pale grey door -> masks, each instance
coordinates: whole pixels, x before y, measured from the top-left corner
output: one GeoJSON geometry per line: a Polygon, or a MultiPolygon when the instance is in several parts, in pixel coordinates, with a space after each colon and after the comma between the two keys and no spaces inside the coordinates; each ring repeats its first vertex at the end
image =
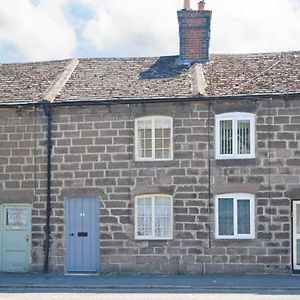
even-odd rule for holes
{"type": "Polygon", "coordinates": [[[1,238],[2,244],[2,266],[1,271],[8,272],[28,272],[29,270],[30,247],[31,241],[31,207],[27,205],[3,205],[2,210],[2,240],[1,238]]]}
{"type": "Polygon", "coordinates": [[[66,269],[67,272],[76,272],[80,273],[85,272],[90,273],[99,272],[99,209],[98,204],[99,200],[96,198],[83,197],[81,198],[69,198],[65,200],[66,208],[66,269]]]}

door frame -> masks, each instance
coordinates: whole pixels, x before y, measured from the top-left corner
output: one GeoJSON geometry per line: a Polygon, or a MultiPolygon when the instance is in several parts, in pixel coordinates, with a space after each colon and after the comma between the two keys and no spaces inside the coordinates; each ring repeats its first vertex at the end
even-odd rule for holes
{"type": "Polygon", "coordinates": [[[100,270],[100,228],[99,230],[100,224],[100,201],[99,197],[95,196],[67,196],[69,197],[64,197],[64,222],[65,226],[64,235],[64,240],[65,244],[64,251],[65,255],[64,256],[64,266],[65,274],[70,275],[83,274],[87,274],[89,273],[83,271],[81,272],[70,272],[68,269],[69,256],[68,252],[68,248],[69,246],[67,233],[69,232],[69,224],[68,220],[69,216],[68,215],[69,201],[73,199],[93,199],[97,200],[97,225],[96,230],[98,238],[96,254],[96,261],[98,262],[96,268],[96,272],[92,272],[91,274],[99,274],[100,270]]]}
{"type": "Polygon", "coordinates": [[[28,209],[29,220],[28,227],[28,239],[29,239],[27,243],[27,254],[26,269],[23,273],[28,273],[30,269],[31,262],[32,256],[31,257],[32,243],[32,206],[31,204],[15,203],[4,203],[0,205],[0,215],[2,220],[0,222],[0,271],[3,272],[4,260],[4,249],[5,251],[4,238],[5,225],[4,223],[6,219],[4,215],[6,210],[6,208],[12,208],[10,207],[19,208],[24,208],[28,209]]]}
{"type": "Polygon", "coordinates": [[[295,209],[297,204],[300,204],[300,199],[292,199],[291,204],[291,237],[292,235],[291,244],[291,256],[292,272],[295,273],[300,273],[300,264],[298,268],[296,266],[297,249],[296,238],[296,218],[297,220],[296,213],[296,209],[295,209]]]}

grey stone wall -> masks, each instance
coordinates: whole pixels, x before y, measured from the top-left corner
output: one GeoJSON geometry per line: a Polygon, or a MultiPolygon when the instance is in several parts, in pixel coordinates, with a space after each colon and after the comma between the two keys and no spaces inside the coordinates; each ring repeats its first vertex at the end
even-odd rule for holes
{"type": "MultiPolygon", "coordinates": [[[[291,199],[300,199],[299,183],[300,179],[300,102],[295,100],[270,100],[248,101],[213,101],[209,128],[208,103],[158,104],[53,108],[53,142],[51,236],[50,263],[52,271],[64,272],[64,196],[97,196],[100,200],[100,252],[102,273],[168,273],[172,274],[214,272],[289,272],[291,267],[291,199]],[[214,113],[244,111],[257,113],[256,137],[256,159],[220,161],[214,160],[214,113]],[[247,192],[255,194],[256,206],[256,238],[252,240],[214,240],[214,194],[225,192],[247,192]],[[135,241],[134,236],[134,194],[154,191],[172,193],[174,202],[174,239],[170,241],[135,241]],[[144,115],[166,115],[174,117],[174,160],[169,162],[135,162],[134,157],[134,118],[144,115]],[[209,174],[208,157],[211,157],[211,178],[209,174]],[[208,190],[210,182],[212,195],[209,203],[208,190]]],[[[16,194],[16,202],[20,191],[33,193],[32,244],[32,271],[41,271],[43,266],[46,187],[46,119],[42,111],[31,111],[25,110],[1,112],[0,125],[0,168],[1,198],[5,193],[16,194]]]]}

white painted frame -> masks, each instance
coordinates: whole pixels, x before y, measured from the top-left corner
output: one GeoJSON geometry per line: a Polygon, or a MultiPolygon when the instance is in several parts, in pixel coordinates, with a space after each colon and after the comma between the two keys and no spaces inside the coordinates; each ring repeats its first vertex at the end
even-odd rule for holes
{"type": "Polygon", "coordinates": [[[135,130],[134,128],[135,139],[134,137],[135,145],[135,160],[138,161],[169,161],[173,160],[173,118],[168,116],[148,116],[144,117],[136,118],[134,124],[135,130]],[[170,121],[171,130],[170,131],[170,158],[155,158],[155,120],[166,120],[170,121]],[[138,155],[139,151],[138,146],[138,125],[137,127],[138,121],[148,121],[150,120],[151,122],[151,132],[152,156],[148,158],[139,157],[138,155]]]}
{"type": "Polygon", "coordinates": [[[173,211],[173,198],[171,195],[163,194],[142,194],[144,195],[139,195],[135,197],[135,239],[138,240],[172,240],[173,238],[173,230],[174,230],[173,226],[174,222],[173,220],[174,216],[173,211]],[[170,236],[166,237],[155,237],[155,197],[161,197],[159,196],[169,198],[170,204],[170,211],[171,209],[170,217],[171,215],[170,222],[170,228],[171,228],[170,232],[170,236]],[[145,198],[146,197],[151,197],[151,209],[152,223],[151,227],[152,231],[152,235],[150,236],[139,236],[138,233],[138,227],[137,229],[138,221],[138,206],[137,204],[139,199],[145,198]]]}
{"type": "Polygon", "coordinates": [[[256,120],[255,114],[238,112],[232,113],[226,113],[215,116],[215,155],[216,159],[248,159],[255,158],[255,151],[256,140],[255,136],[256,120]],[[250,154],[237,154],[237,121],[242,120],[250,120],[250,154]],[[220,154],[220,121],[232,121],[233,126],[232,130],[233,130],[233,154],[220,154]]]}
{"type": "Polygon", "coordinates": [[[250,194],[242,193],[231,193],[229,194],[220,194],[215,196],[215,235],[216,239],[254,239],[255,237],[255,200],[254,195],[250,194]],[[234,234],[232,235],[219,235],[219,199],[223,199],[221,198],[232,198],[233,200],[233,207],[234,225],[233,223],[234,234]],[[250,234],[238,234],[237,231],[238,227],[237,200],[250,200],[250,234]]]}

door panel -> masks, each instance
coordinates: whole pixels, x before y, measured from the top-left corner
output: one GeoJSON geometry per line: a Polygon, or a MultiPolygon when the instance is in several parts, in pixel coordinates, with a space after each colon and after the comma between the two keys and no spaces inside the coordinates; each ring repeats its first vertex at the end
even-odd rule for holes
{"type": "Polygon", "coordinates": [[[67,230],[66,232],[67,262],[66,266],[67,272],[98,272],[99,266],[99,218],[98,199],[94,198],[72,198],[66,200],[67,215],[66,216],[66,225],[67,230]]]}
{"type": "Polygon", "coordinates": [[[7,272],[29,272],[29,262],[31,234],[31,209],[29,206],[11,205],[5,205],[2,209],[2,226],[3,231],[2,242],[2,271],[7,272]]]}
{"type": "Polygon", "coordinates": [[[300,201],[294,201],[293,204],[293,266],[294,270],[300,270],[300,201]]]}

